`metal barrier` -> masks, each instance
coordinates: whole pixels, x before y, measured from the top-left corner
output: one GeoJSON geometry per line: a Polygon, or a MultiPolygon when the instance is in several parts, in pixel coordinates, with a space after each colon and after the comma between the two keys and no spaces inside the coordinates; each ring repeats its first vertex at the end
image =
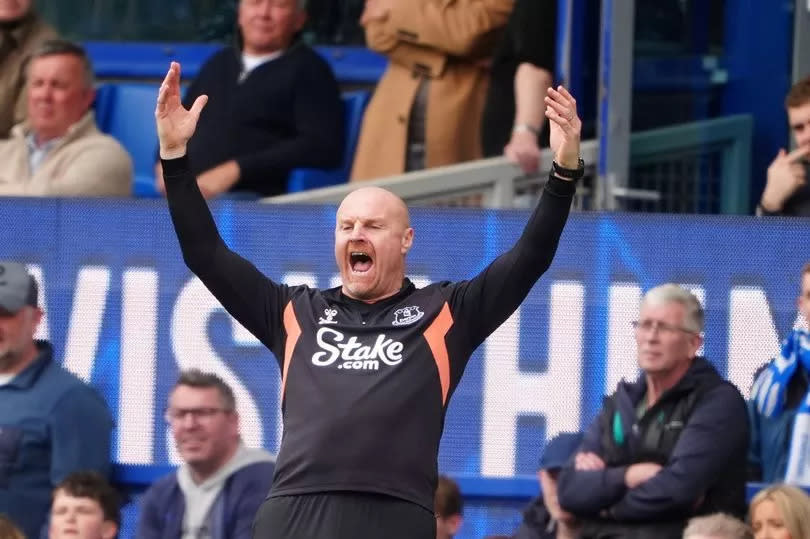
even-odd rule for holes
{"type": "MultiPolygon", "coordinates": [[[[630,175],[626,186],[613,186],[606,194],[613,199],[598,203],[593,195],[597,191],[595,166],[599,149],[596,140],[583,141],[581,154],[586,163],[586,174],[577,191],[573,208],[580,210],[602,210],[612,208],[629,211],[714,214],[719,213],[746,214],[748,210],[752,118],[746,114],[635,133],[631,136],[630,175]]],[[[409,173],[357,184],[349,184],[268,198],[262,202],[308,204],[337,203],[349,192],[361,185],[374,185],[391,190],[412,205],[472,206],[490,208],[519,208],[533,205],[546,178],[546,173],[528,177],[504,157],[498,157],[409,173]]],[[[544,148],[541,159],[544,171],[552,159],[551,151],[544,148]]]]}
{"type": "MultiPolygon", "coordinates": [[[[405,200],[408,204],[453,206],[457,205],[496,208],[522,207],[530,205],[546,178],[546,174],[527,177],[512,163],[504,157],[497,157],[419,171],[356,184],[349,184],[267,198],[262,202],[275,203],[294,203],[305,204],[338,203],[347,194],[360,186],[379,186],[390,190],[405,200]]],[[[594,140],[582,143],[582,155],[587,164],[586,175],[593,177],[597,148],[594,140]]],[[[581,209],[590,209],[590,191],[587,181],[580,184],[574,206],[581,209]]],[[[544,168],[551,163],[552,157],[550,149],[543,149],[541,158],[544,168]]]]}

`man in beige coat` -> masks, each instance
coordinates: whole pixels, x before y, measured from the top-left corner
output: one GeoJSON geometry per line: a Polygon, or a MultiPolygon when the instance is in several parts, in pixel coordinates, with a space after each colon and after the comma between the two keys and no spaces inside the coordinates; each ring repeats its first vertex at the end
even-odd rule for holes
{"type": "Polygon", "coordinates": [[[131,193],[132,167],[131,158],[118,142],[97,130],[91,106],[95,96],[92,67],[83,49],[70,42],[54,40],[46,42],[33,52],[27,71],[28,84],[26,89],[28,118],[26,122],[14,126],[9,139],[0,141],[0,196],[127,196],[131,193]]]}
{"type": "Polygon", "coordinates": [[[57,38],[57,33],[37,15],[32,6],[32,0],[16,0],[12,1],[0,1],[0,137],[7,137],[12,126],[24,120],[27,109],[24,88],[24,63],[36,47],[46,40],[57,38]]]}
{"type": "Polygon", "coordinates": [[[398,174],[405,171],[451,164],[481,158],[480,123],[489,77],[488,63],[495,43],[511,12],[514,0],[366,0],[365,10],[361,18],[369,48],[388,55],[389,64],[366,111],[353,167],[352,180],[367,180],[398,174]]]}

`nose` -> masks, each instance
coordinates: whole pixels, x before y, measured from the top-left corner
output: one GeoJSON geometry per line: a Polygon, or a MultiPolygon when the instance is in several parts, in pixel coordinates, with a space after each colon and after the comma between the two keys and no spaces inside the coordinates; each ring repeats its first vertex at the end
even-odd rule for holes
{"type": "Polygon", "coordinates": [[[268,0],[260,3],[257,9],[258,14],[263,17],[269,17],[271,14],[271,2],[268,0]]]}
{"type": "Polygon", "coordinates": [[[33,97],[34,97],[40,100],[48,100],[52,97],[53,93],[51,87],[46,84],[44,85],[36,86],[31,90],[33,97]]]}
{"type": "Polygon", "coordinates": [[[349,237],[349,241],[364,241],[364,236],[363,236],[360,223],[355,223],[350,232],[349,237]]]}
{"type": "Polygon", "coordinates": [[[178,422],[178,426],[183,429],[188,430],[194,428],[198,423],[196,415],[192,413],[186,412],[179,418],[178,422]]]}

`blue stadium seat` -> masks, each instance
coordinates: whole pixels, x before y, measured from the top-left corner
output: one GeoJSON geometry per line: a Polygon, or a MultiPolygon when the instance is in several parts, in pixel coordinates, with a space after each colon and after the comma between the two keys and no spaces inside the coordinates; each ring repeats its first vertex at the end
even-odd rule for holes
{"type": "Polygon", "coordinates": [[[131,155],[134,165],[133,195],[140,197],[160,197],[154,186],[154,167],[158,142],[154,117],[155,104],[159,85],[150,84],[125,83],[127,84],[104,84],[98,89],[95,108],[98,126],[101,130],[117,139],[131,155]]]}
{"type": "Polygon", "coordinates": [[[293,170],[287,179],[287,192],[296,192],[348,182],[365,108],[369,99],[369,91],[354,91],[344,93],[342,97],[344,108],[344,130],[345,144],[343,161],[340,167],[330,170],[304,168],[293,170]]]}

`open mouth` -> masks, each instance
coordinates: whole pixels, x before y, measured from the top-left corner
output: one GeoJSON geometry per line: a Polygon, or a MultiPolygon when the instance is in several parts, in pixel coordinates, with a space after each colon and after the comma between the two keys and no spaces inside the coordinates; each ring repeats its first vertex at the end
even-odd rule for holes
{"type": "Polygon", "coordinates": [[[355,273],[365,273],[370,270],[373,264],[373,260],[367,253],[360,251],[352,251],[349,258],[351,270],[355,273]]]}

